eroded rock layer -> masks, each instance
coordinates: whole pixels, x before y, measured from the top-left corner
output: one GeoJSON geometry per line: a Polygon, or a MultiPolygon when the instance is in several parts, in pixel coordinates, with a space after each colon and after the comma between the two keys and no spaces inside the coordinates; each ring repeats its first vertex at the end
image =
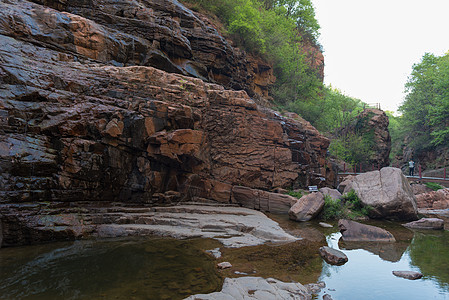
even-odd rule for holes
{"type": "MultiPolygon", "coordinates": [[[[265,190],[277,187],[324,185],[326,178],[331,179],[333,174],[326,167],[325,155],[329,141],[307,122],[298,117],[286,118],[271,110],[259,107],[245,91],[228,90],[221,85],[204,82],[217,74],[230,77],[239,75],[237,66],[230,62],[235,56],[218,34],[176,1],[89,1],[37,1],[9,0],[0,3],[0,150],[0,198],[2,203],[37,201],[128,201],[155,204],[171,204],[190,199],[207,198],[222,202],[232,202],[233,186],[241,186],[265,190]],[[203,75],[188,66],[199,62],[208,69],[203,75]],[[182,60],[173,69],[167,68],[168,63],[182,60]],[[164,62],[163,67],[151,62],[164,62]]],[[[245,86],[231,86],[248,90],[245,86]]]]}
{"type": "Polygon", "coordinates": [[[267,96],[269,87],[275,80],[271,67],[260,59],[249,57],[245,52],[233,47],[219,33],[207,19],[196,15],[175,0],[139,0],[127,1],[95,0],[89,1],[67,0],[36,0],[32,2],[20,0],[2,1],[0,15],[1,19],[0,30],[2,34],[10,36],[60,51],[82,56],[116,66],[126,66],[135,65],[152,66],[168,72],[186,75],[217,83],[229,89],[246,90],[250,96],[267,96]]]}

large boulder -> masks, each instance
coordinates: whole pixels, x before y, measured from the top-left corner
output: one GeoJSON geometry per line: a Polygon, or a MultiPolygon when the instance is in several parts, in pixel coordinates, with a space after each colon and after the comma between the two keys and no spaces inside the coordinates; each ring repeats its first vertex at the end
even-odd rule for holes
{"type": "Polygon", "coordinates": [[[449,208],[449,188],[444,188],[446,189],[440,189],[440,190],[423,193],[416,195],[416,200],[418,208],[423,209],[445,209],[449,208]]]}
{"type": "Polygon", "coordinates": [[[302,197],[291,207],[288,213],[291,220],[298,221],[308,221],[315,217],[322,209],[324,205],[324,197],[322,193],[318,192],[313,193],[309,194],[302,197]]]}
{"type": "Polygon", "coordinates": [[[396,241],[393,235],[389,232],[381,228],[375,226],[363,224],[354,221],[342,219],[343,220],[339,220],[338,225],[339,229],[342,234],[342,240],[346,242],[394,242],[396,241]]]}
{"type": "Polygon", "coordinates": [[[370,217],[377,218],[384,218],[398,220],[417,220],[417,209],[416,200],[410,185],[399,168],[386,167],[378,171],[374,171],[361,174],[354,177],[351,182],[345,186],[344,193],[354,190],[359,197],[362,203],[371,207],[370,217]]]}

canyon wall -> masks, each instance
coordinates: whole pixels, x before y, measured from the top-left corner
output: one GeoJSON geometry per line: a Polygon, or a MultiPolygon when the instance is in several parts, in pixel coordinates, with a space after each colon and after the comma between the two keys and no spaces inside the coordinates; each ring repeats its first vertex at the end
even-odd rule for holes
{"type": "Polygon", "coordinates": [[[248,62],[241,51],[232,47],[218,32],[176,1],[44,1],[7,0],[0,3],[0,191],[1,204],[35,201],[125,201],[156,204],[173,203],[200,197],[228,203],[234,201],[232,191],[236,185],[267,191],[275,187],[304,187],[308,185],[329,185],[334,179],[324,156],[330,141],[299,116],[285,117],[267,108],[260,107],[250,95],[263,96],[272,79],[271,69],[262,62],[248,62]],[[259,80],[264,72],[265,80],[259,80]]]}

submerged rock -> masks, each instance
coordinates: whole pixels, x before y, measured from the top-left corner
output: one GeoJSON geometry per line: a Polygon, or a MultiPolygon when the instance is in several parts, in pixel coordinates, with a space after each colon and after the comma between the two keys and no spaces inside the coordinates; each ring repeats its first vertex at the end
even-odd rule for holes
{"type": "Polygon", "coordinates": [[[407,279],[412,280],[420,279],[420,278],[424,275],[419,272],[411,271],[392,271],[393,275],[407,279]]]}
{"type": "Polygon", "coordinates": [[[399,220],[417,220],[417,207],[416,200],[410,185],[400,169],[390,167],[386,167],[378,171],[369,172],[355,176],[345,187],[344,194],[354,189],[363,204],[371,207],[370,213],[370,217],[377,218],[383,218],[399,220]]]}
{"type": "Polygon", "coordinates": [[[323,222],[319,222],[319,225],[324,228],[332,228],[333,226],[333,225],[323,222]]]}
{"type": "Polygon", "coordinates": [[[338,226],[342,235],[342,240],[346,242],[352,242],[350,241],[359,242],[369,242],[373,241],[380,242],[394,242],[396,241],[393,235],[389,232],[381,228],[375,226],[363,224],[353,221],[343,219],[338,221],[338,226]]]}
{"type": "Polygon", "coordinates": [[[220,262],[222,263],[218,263],[217,266],[220,269],[224,269],[231,268],[232,266],[232,264],[228,262],[220,262]]]}
{"type": "Polygon", "coordinates": [[[217,259],[221,257],[222,256],[222,252],[221,254],[220,248],[217,248],[213,249],[204,251],[209,254],[215,258],[217,259]]]}
{"type": "Polygon", "coordinates": [[[342,251],[325,246],[324,246],[319,249],[319,252],[322,258],[328,263],[334,265],[340,265],[345,264],[348,260],[348,258],[342,251]]]}
{"type": "Polygon", "coordinates": [[[308,221],[315,217],[322,209],[324,205],[324,198],[323,194],[319,192],[315,192],[304,196],[299,199],[290,209],[288,213],[291,220],[298,221],[308,221]]]}
{"type": "Polygon", "coordinates": [[[225,278],[222,289],[221,291],[208,294],[199,294],[190,296],[185,300],[222,300],[253,299],[257,300],[278,299],[294,299],[309,300],[313,298],[306,287],[299,283],[292,282],[288,283],[271,278],[266,279],[258,277],[242,277],[238,278],[225,278]]]}
{"type": "Polygon", "coordinates": [[[326,285],[325,283],[321,281],[322,282],[306,284],[304,286],[306,287],[310,294],[318,294],[322,289],[326,287],[326,285]]]}
{"type": "Polygon", "coordinates": [[[404,226],[413,229],[423,229],[440,230],[444,229],[444,220],[436,218],[422,218],[422,219],[404,224],[404,226]]]}

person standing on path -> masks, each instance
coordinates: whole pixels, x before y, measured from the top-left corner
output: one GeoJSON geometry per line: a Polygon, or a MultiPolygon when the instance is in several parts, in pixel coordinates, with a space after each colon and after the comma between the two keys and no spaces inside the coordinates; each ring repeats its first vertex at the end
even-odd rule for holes
{"type": "Polygon", "coordinates": [[[408,164],[409,164],[409,176],[414,176],[414,172],[415,162],[412,160],[410,160],[408,164]]]}

